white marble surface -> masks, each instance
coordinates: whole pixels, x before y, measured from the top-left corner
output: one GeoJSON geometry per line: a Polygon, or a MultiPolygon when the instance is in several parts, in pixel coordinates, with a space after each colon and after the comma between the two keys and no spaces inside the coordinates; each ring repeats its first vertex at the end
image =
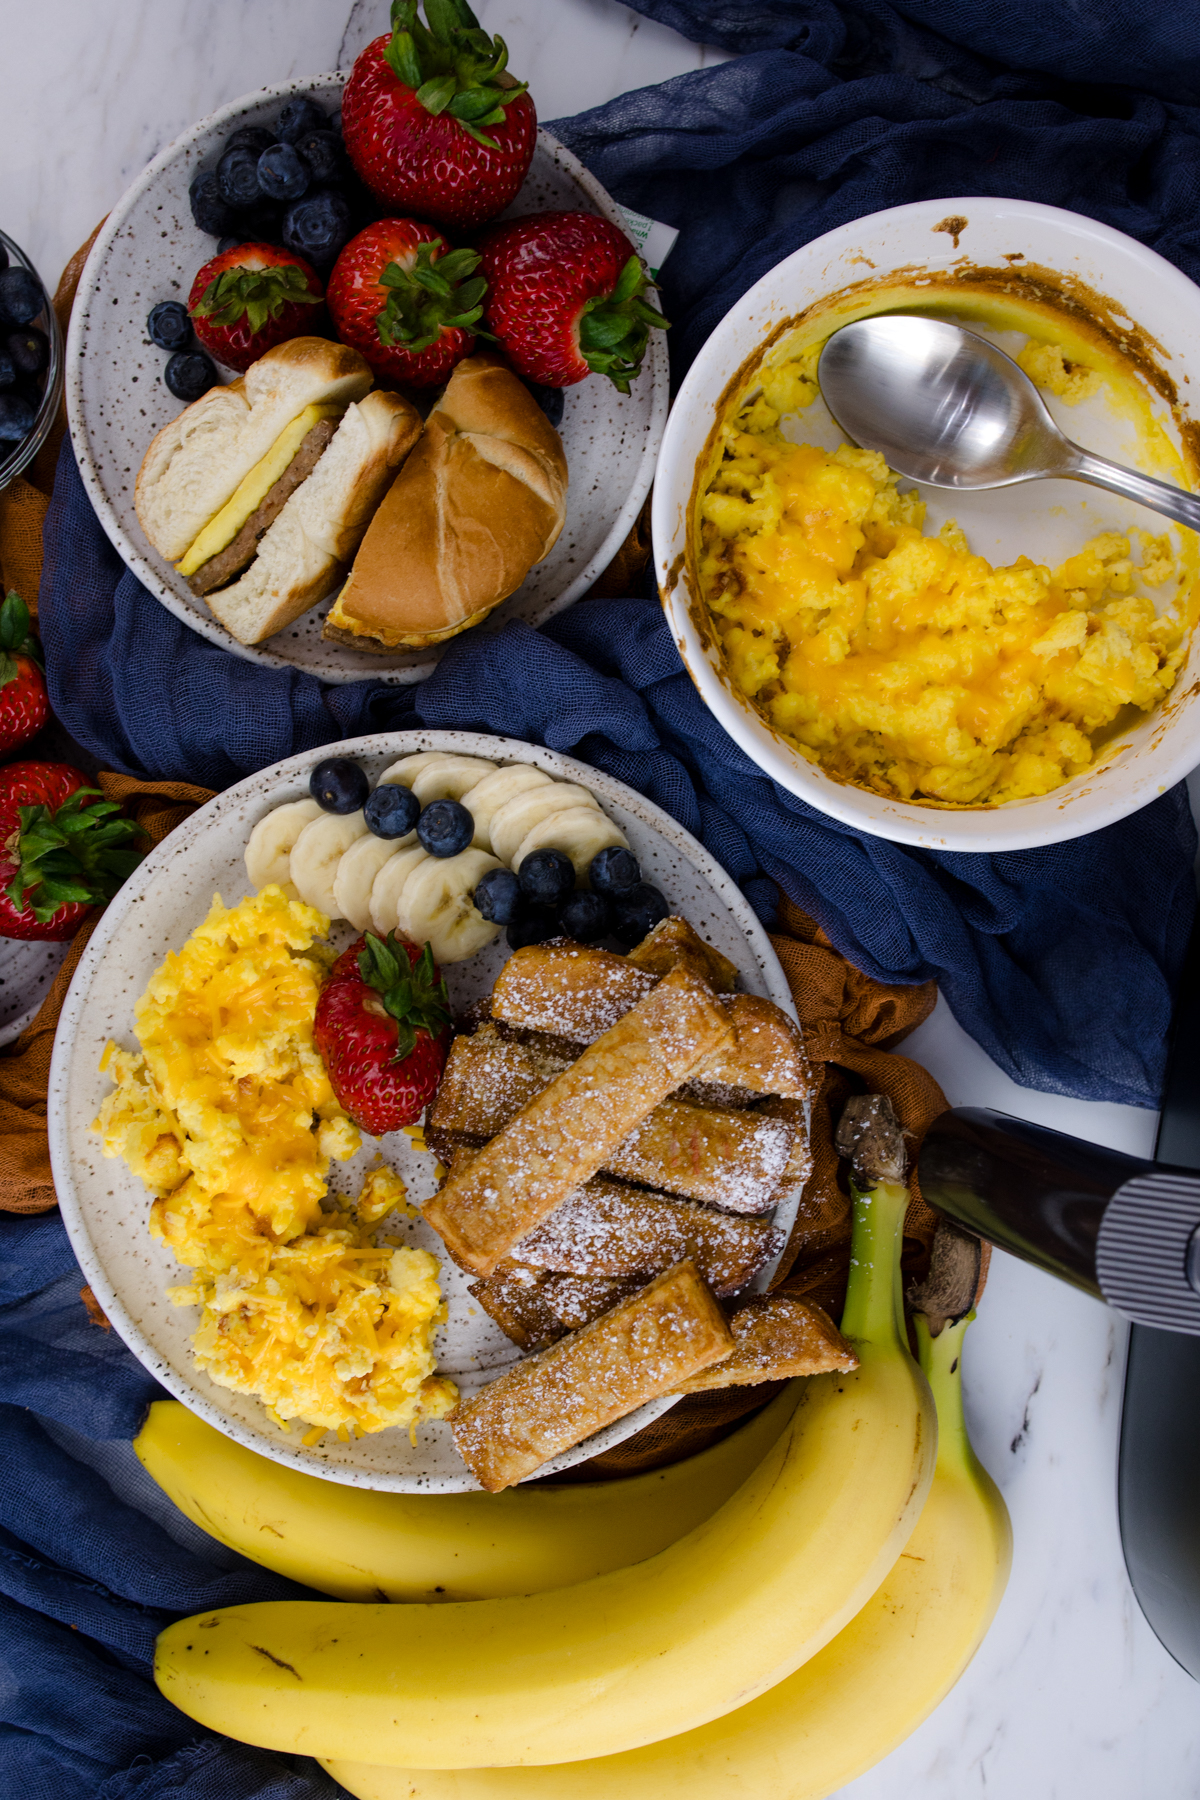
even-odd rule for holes
{"type": "MultiPolygon", "coordinates": [[[[1117,1529],[1115,1478],[1125,1330],[1101,1305],[999,1255],[980,1317],[968,1341],[965,1366],[970,1421],[979,1452],[1004,1489],[1013,1517],[1016,1547],[1012,1583],[989,1637],[956,1690],[906,1744],[841,1794],[853,1800],[1184,1800],[1200,1791],[1200,1691],[1158,1645],[1137,1608],[1125,1576],[1117,1529]]],[[[0,159],[0,223],[28,250],[48,282],[144,164],[176,133],[237,94],[299,74],[344,66],[386,24],[385,0],[52,0],[38,7],[0,0],[0,33],[6,46],[4,154],[0,159]]],[[[609,0],[475,0],[482,21],[509,41],[513,69],[530,81],[541,115],[548,119],[719,59],[609,0]]],[[[1152,1149],[1155,1119],[1136,1109],[1064,1101],[1018,1088],[966,1037],[943,1005],[906,1047],[935,1073],[953,1103],[987,1104],[1136,1153],[1152,1149]]]]}

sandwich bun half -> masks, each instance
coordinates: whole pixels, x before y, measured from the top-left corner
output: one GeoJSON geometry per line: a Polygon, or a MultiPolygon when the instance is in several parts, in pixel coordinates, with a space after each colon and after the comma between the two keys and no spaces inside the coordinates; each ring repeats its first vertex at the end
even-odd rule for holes
{"type": "Polygon", "coordinates": [[[329,443],[311,471],[292,492],[258,542],[256,555],[241,578],[204,596],[211,611],[239,642],[252,646],[275,634],[332,593],[343,582],[374,512],[421,433],[421,418],[414,405],[397,395],[375,390],[347,408],[329,443]]]}
{"type": "Polygon", "coordinates": [[[447,639],[479,621],[520,586],[531,567],[543,560],[557,540],[565,519],[568,474],[561,440],[523,384],[496,355],[478,353],[458,363],[417,444],[374,515],[347,581],[325,624],[324,636],[369,652],[422,647],[447,639]]]}
{"type": "Polygon", "coordinates": [[[161,430],[148,448],[135,485],[135,506],[141,527],[152,547],[171,562],[181,559],[207,524],[221,511],[245,478],[270,451],[287,426],[311,405],[343,408],[366,395],[374,379],[365,360],[352,348],[319,337],[298,337],[268,350],[241,378],[226,386],[215,386],[161,430]]]}

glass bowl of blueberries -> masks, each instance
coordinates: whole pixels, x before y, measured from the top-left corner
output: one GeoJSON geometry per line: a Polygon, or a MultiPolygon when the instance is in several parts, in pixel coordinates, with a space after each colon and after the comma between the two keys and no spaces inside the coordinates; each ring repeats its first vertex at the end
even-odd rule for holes
{"type": "Polygon", "coordinates": [[[57,317],[35,268],[16,242],[0,230],[0,490],[28,467],[48,436],[56,417],[63,386],[63,346],[57,317]]]}

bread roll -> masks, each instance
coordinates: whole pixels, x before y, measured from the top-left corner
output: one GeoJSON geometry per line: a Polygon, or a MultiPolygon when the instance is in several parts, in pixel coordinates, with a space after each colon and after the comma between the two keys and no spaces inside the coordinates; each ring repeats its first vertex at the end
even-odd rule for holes
{"type": "Polygon", "coordinates": [[[420,440],[374,517],[347,583],[326,624],[324,636],[368,650],[420,647],[446,639],[474,624],[519,587],[531,567],[545,557],[559,536],[565,517],[567,470],[561,441],[525,387],[496,356],[478,353],[458,364],[420,440]]]}
{"type": "Polygon", "coordinates": [[[135,504],[140,524],[151,545],[170,561],[179,561],[204,527],[228,501],[249,471],[268,453],[285,427],[312,403],[346,404],[364,397],[373,383],[367,362],[350,347],[312,336],[287,340],[264,354],[240,379],[227,386],[215,386],[160,431],[146,453],[135,486],[135,504]]]}
{"type": "Polygon", "coordinates": [[[212,612],[240,642],[253,645],[271,636],[332,593],[343,579],[379,501],[421,432],[421,417],[409,402],[394,394],[376,391],[348,408],[333,438],[309,476],[292,494],[260,541],[256,557],[240,580],[205,597],[212,612]]]}

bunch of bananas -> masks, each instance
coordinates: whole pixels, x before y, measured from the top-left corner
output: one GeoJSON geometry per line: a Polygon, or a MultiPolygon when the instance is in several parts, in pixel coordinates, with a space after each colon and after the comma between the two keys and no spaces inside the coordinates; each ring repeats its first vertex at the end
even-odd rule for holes
{"type": "Polygon", "coordinates": [[[858,1370],[796,1383],[743,1432],[688,1464],[608,1488],[550,1491],[424,1499],[363,1495],[276,1470],[274,1490],[247,1504],[249,1477],[237,1462],[211,1468],[170,1407],[158,1408],[138,1445],[145,1463],[199,1524],[271,1565],[336,1594],[464,1595],[489,1597],[403,1605],[286,1602],[227,1609],[180,1622],[161,1635],[156,1672],[161,1690],[194,1719],[249,1743],[314,1755],[361,1800],[497,1800],[501,1796],[596,1800],[618,1791],[637,1800],[719,1791],[815,1800],[867,1768],[911,1731],[956,1680],[985,1632],[1006,1581],[1010,1537],[1003,1502],[969,1448],[960,1402],[961,1325],[922,1339],[923,1376],[899,1331],[899,1246],[908,1191],[886,1180],[856,1195],[850,1286],[842,1328],[861,1356],[858,1370]]]}

